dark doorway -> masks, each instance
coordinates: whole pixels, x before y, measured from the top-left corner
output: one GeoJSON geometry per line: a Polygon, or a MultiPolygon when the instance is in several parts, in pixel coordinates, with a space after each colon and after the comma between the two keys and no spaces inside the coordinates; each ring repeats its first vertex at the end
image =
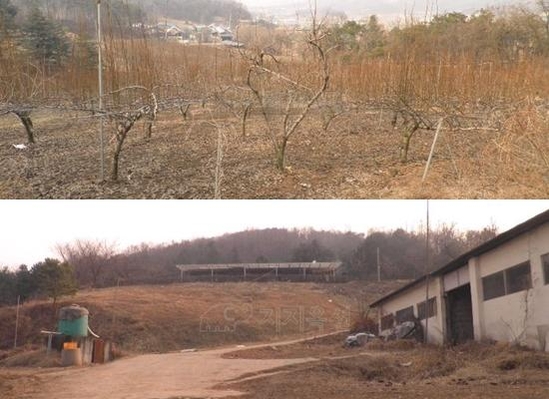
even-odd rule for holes
{"type": "Polygon", "coordinates": [[[448,342],[455,345],[461,343],[474,339],[471,292],[470,285],[468,284],[448,292],[447,295],[447,336],[448,342]]]}

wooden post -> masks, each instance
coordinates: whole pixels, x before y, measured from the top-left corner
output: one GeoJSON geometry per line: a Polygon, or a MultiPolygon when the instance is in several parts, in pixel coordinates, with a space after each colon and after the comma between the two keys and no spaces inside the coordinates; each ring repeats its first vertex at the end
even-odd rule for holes
{"type": "Polygon", "coordinates": [[[424,182],[427,176],[430,166],[434,153],[436,144],[439,136],[440,131],[441,131],[444,120],[444,118],[440,118],[438,124],[434,139],[432,145],[431,149],[426,166],[424,172],[422,179],[422,182],[424,182]]]}
{"type": "Polygon", "coordinates": [[[52,342],[53,334],[49,333],[51,334],[48,334],[48,338],[47,349],[46,353],[49,355],[51,352],[52,346],[52,342]]]}
{"type": "Polygon", "coordinates": [[[214,282],[214,270],[215,269],[211,268],[211,282],[214,282]]]}

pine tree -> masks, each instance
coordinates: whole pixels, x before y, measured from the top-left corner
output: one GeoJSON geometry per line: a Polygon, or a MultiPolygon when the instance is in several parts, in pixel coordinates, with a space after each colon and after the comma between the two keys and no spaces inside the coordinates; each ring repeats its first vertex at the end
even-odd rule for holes
{"type": "Polygon", "coordinates": [[[24,44],[27,49],[35,59],[46,64],[53,65],[57,65],[61,64],[68,54],[69,48],[68,42],[60,26],[44,16],[42,12],[37,8],[33,8],[30,13],[23,27],[24,37],[25,37],[24,44]]]}
{"type": "Polygon", "coordinates": [[[6,31],[7,31],[13,28],[14,24],[14,19],[17,13],[17,8],[11,4],[11,0],[0,0],[0,39],[4,38],[6,31]]]}
{"type": "Polygon", "coordinates": [[[31,273],[35,282],[36,282],[39,292],[51,298],[55,304],[58,298],[65,295],[74,295],[77,291],[77,285],[72,266],[65,262],[61,263],[59,260],[53,259],[47,259],[43,262],[40,262],[33,266],[31,273]]]}
{"type": "Polygon", "coordinates": [[[1,24],[6,26],[11,25],[12,22],[17,13],[17,8],[11,4],[11,0],[0,0],[0,22],[1,24]]]}

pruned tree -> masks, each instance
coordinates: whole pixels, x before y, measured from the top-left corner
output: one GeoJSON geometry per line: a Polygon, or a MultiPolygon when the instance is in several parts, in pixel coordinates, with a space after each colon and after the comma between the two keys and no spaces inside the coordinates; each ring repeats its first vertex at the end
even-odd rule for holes
{"type": "Polygon", "coordinates": [[[271,53],[260,49],[245,54],[249,66],[247,74],[246,82],[255,100],[255,105],[263,119],[265,131],[272,144],[278,169],[283,170],[285,166],[287,144],[292,136],[296,133],[304,120],[318,101],[328,88],[330,77],[330,71],[328,55],[331,49],[325,45],[327,34],[323,24],[318,22],[316,7],[312,11],[313,23],[305,45],[311,53],[312,65],[308,65],[300,74],[292,73],[290,65],[285,65],[271,53]]]}
{"type": "Polygon", "coordinates": [[[408,160],[408,155],[412,138],[420,130],[434,130],[436,127],[436,120],[431,120],[428,113],[421,109],[413,106],[403,98],[398,98],[396,102],[391,105],[393,116],[391,122],[394,129],[399,130],[401,135],[400,156],[400,161],[405,164],[408,160]]]}
{"type": "Polygon", "coordinates": [[[31,117],[31,110],[15,110],[11,112],[20,120],[20,121],[24,128],[27,135],[27,139],[29,144],[35,144],[34,126],[31,117]]]}
{"type": "Polygon", "coordinates": [[[133,110],[119,111],[105,111],[108,117],[115,127],[113,138],[114,146],[111,168],[111,181],[117,181],[119,177],[119,168],[120,158],[124,144],[130,132],[136,123],[143,119],[146,120],[145,131],[145,135],[146,139],[151,139],[153,126],[156,120],[159,108],[156,94],[154,92],[154,88],[150,90],[142,86],[131,86],[115,91],[110,95],[119,95],[126,91],[145,91],[146,95],[139,101],[142,104],[133,110]]]}

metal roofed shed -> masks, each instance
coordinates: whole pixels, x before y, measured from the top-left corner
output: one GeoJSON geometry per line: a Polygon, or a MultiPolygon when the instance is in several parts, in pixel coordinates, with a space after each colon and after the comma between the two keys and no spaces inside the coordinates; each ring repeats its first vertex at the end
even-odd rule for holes
{"type": "Polygon", "coordinates": [[[180,270],[180,281],[199,281],[208,280],[213,282],[232,281],[323,281],[330,282],[337,281],[341,274],[342,262],[296,262],[292,263],[249,263],[227,264],[199,264],[179,265],[175,266],[180,270]]]}

